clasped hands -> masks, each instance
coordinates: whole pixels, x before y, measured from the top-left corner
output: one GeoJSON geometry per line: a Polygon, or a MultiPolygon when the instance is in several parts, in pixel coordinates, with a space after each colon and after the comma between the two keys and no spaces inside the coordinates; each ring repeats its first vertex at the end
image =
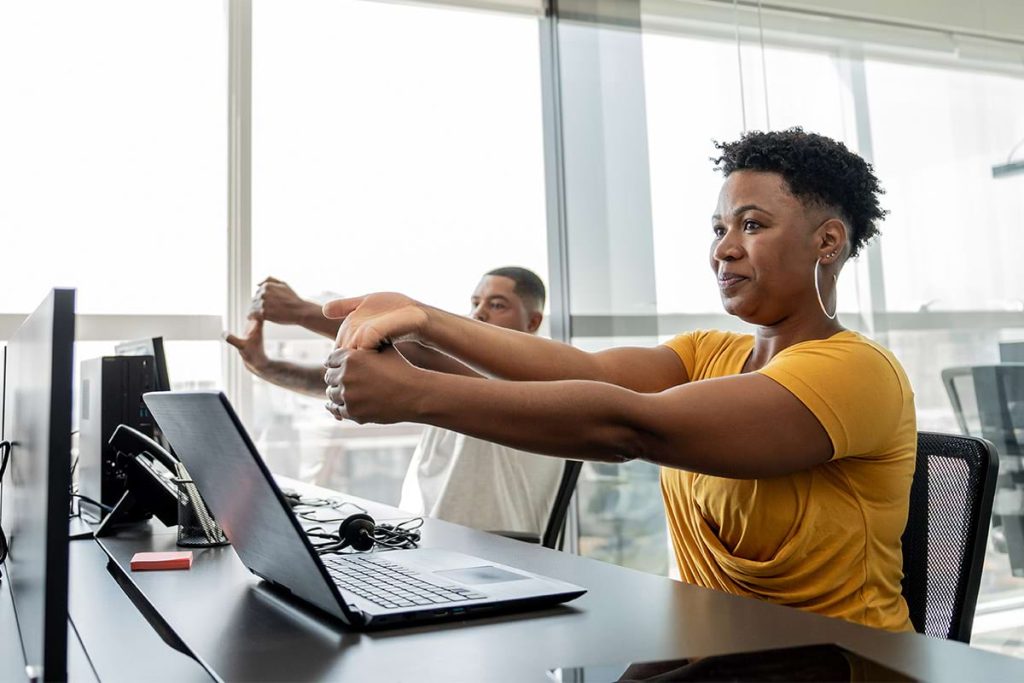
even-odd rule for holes
{"type": "Polygon", "coordinates": [[[394,293],[380,293],[331,301],[324,305],[323,313],[326,318],[343,320],[337,336],[335,349],[324,362],[327,401],[326,408],[338,420],[349,419],[361,424],[366,422],[391,423],[414,418],[417,401],[422,395],[422,383],[427,373],[411,365],[395,348],[395,344],[404,341],[418,341],[425,330],[428,320],[427,312],[419,303],[403,295],[394,293]]]}

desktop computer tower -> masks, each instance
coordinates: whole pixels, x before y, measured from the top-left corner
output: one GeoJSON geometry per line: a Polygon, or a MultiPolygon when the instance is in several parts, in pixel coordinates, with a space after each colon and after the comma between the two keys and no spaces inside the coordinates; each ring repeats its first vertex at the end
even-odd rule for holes
{"type": "MultiPolygon", "coordinates": [[[[115,429],[121,424],[127,425],[150,437],[154,437],[154,421],[142,399],[144,393],[156,390],[153,356],[107,356],[83,361],[81,365],[81,389],[79,431],[78,492],[109,507],[115,506],[125,492],[127,471],[124,463],[118,462],[116,451],[108,443],[115,429]]],[[[140,520],[148,518],[150,513],[140,512],[128,517],[140,520]]]]}

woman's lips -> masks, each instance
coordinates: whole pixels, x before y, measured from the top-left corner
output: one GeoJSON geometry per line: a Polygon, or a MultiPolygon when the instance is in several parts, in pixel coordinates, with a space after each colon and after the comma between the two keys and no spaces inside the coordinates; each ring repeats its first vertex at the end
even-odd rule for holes
{"type": "Polygon", "coordinates": [[[718,277],[719,288],[723,291],[731,290],[747,281],[748,278],[730,273],[726,273],[718,277]]]}

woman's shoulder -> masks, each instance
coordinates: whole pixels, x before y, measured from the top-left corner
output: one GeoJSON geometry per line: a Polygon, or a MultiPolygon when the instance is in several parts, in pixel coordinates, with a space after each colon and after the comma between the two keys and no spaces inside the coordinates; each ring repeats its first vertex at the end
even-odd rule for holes
{"type": "Polygon", "coordinates": [[[689,346],[693,348],[717,348],[730,347],[736,345],[753,345],[753,336],[749,334],[728,331],[709,329],[711,330],[696,330],[677,335],[663,344],[674,349],[685,346],[689,346]]]}
{"type": "Polygon", "coordinates": [[[890,369],[904,383],[906,379],[905,371],[895,355],[887,348],[876,341],[858,332],[850,330],[843,330],[827,338],[803,342],[794,345],[779,353],[774,360],[790,355],[809,355],[839,360],[852,372],[861,371],[890,369]]]}
{"type": "Polygon", "coordinates": [[[676,336],[665,344],[680,357],[691,381],[740,373],[745,359],[753,345],[753,335],[717,330],[699,330],[676,336]]]}
{"type": "Polygon", "coordinates": [[[916,426],[913,390],[902,367],[894,355],[882,345],[857,332],[843,331],[824,339],[812,340],[793,345],[779,353],[758,372],[774,380],[789,390],[817,417],[833,441],[836,459],[851,455],[873,454],[889,450],[893,443],[913,443],[916,426]]]}

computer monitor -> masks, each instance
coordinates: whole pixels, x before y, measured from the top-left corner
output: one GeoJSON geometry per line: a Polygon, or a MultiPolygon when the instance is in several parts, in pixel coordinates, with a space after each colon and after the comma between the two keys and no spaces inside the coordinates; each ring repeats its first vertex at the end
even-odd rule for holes
{"type": "Polygon", "coordinates": [[[55,288],[15,332],[7,345],[3,436],[11,443],[9,464],[3,482],[2,521],[9,543],[9,554],[5,564],[4,580],[9,582],[29,680],[67,680],[68,599],[68,518],[70,499],[72,376],[75,317],[75,290],[55,288]]]}
{"type": "Polygon", "coordinates": [[[115,355],[126,356],[151,355],[154,359],[154,391],[170,391],[171,389],[162,337],[154,337],[124,342],[115,346],[115,355]]]}

